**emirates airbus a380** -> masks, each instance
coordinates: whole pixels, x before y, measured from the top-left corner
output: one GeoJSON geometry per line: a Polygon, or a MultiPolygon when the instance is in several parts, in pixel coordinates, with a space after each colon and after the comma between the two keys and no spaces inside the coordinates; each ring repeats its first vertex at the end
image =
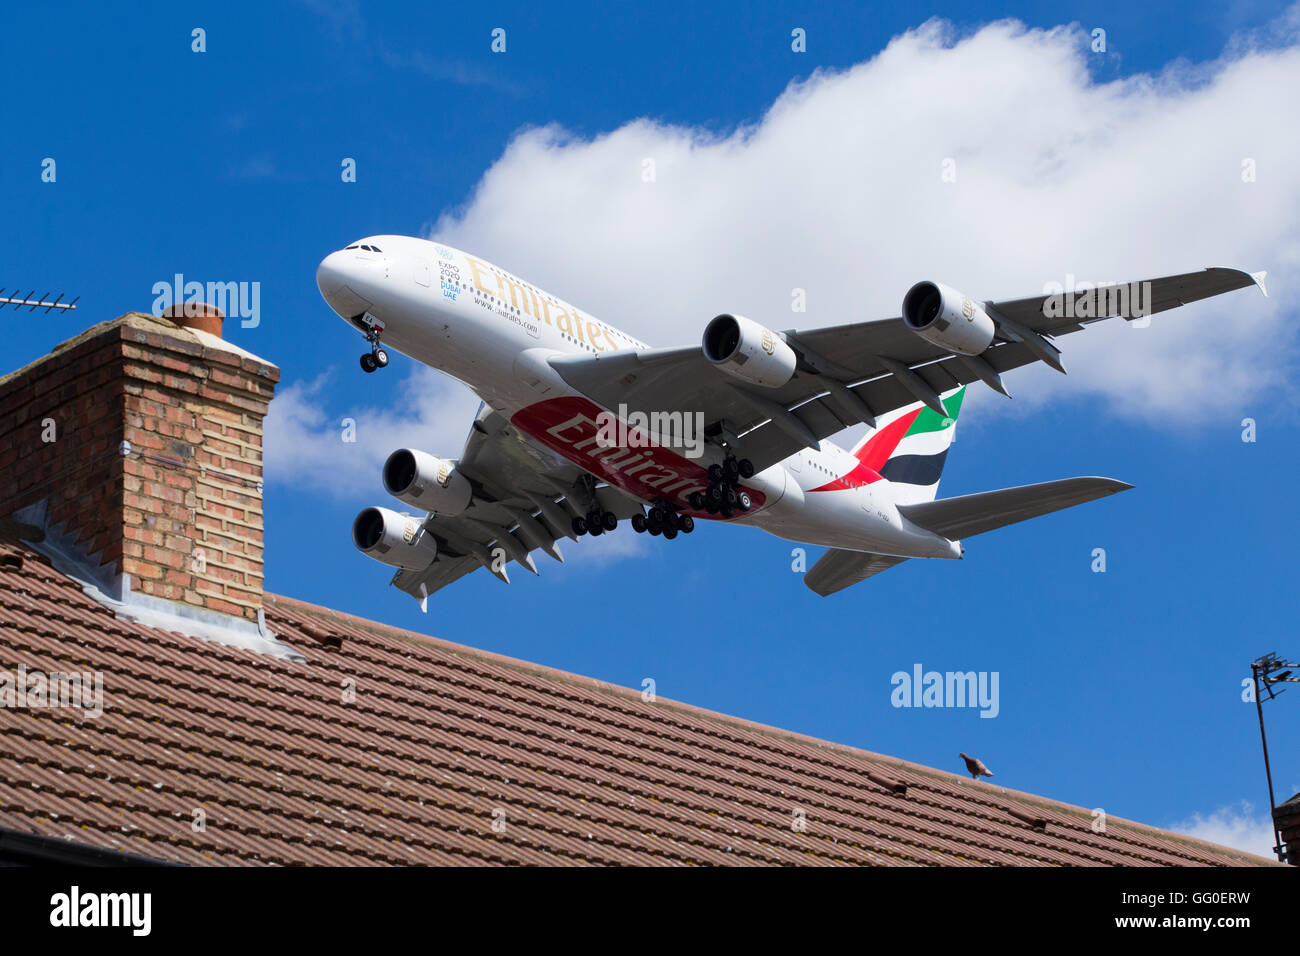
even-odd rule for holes
{"type": "Polygon", "coordinates": [[[903,296],[901,317],[815,329],[775,331],[740,315],[722,314],[705,323],[701,345],[654,348],[481,258],[435,242],[403,236],[375,236],[326,256],[317,270],[318,287],[330,307],[365,336],[370,348],[360,359],[366,373],[388,366],[388,347],[460,380],[483,400],[462,453],[455,459],[412,448],[394,451],[381,470],[385,490],[418,514],[368,507],[353,522],[353,540],[361,552],[398,569],[392,583],[425,604],[428,595],[481,566],[505,582],[511,560],[536,573],[533,550],[562,561],[557,539],[613,532],[624,518],[638,531],[673,539],[703,519],[752,525],[783,538],[831,549],[804,575],[809,588],[826,596],[910,558],[959,558],[964,538],[1131,488],[1110,478],[1079,477],[936,501],[937,487],[966,386],[979,381],[1005,394],[1001,374],[1038,360],[1064,372],[1056,338],[1104,318],[1137,318],[1263,282],[1264,274],[1217,268],[1149,280],[994,302],[980,302],[935,281],[917,282],[903,296]],[[832,444],[827,437],[861,422],[870,430],[851,451],[832,444]]]}

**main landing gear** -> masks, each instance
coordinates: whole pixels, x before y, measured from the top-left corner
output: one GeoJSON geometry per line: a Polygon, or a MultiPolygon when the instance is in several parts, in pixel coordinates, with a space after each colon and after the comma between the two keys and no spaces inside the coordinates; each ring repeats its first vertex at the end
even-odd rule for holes
{"type": "Polygon", "coordinates": [[[752,499],[748,493],[740,488],[740,482],[751,477],[754,473],[753,464],[747,459],[738,460],[733,456],[728,455],[721,464],[709,465],[708,472],[710,482],[706,492],[695,492],[690,497],[691,507],[697,510],[704,509],[710,514],[721,514],[725,518],[731,518],[737,512],[748,512],[752,507],[752,499]]]}
{"type": "Polygon", "coordinates": [[[360,364],[363,371],[367,373],[372,373],[378,369],[385,368],[389,363],[389,355],[380,345],[380,331],[371,327],[366,333],[366,338],[371,346],[371,351],[362,355],[360,359],[360,364]]]}
{"type": "Polygon", "coordinates": [[[653,536],[661,535],[670,540],[674,539],[678,533],[689,534],[694,530],[694,519],[689,515],[680,514],[669,502],[658,502],[653,504],[646,515],[637,514],[632,517],[632,526],[637,533],[648,532],[653,536]]]}
{"type": "Polygon", "coordinates": [[[584,517],[574,517],[571,522],[574,533],[580,536],[586,534],[596,536],[616,530],[618,523],[618,518],[614,513],[597,509],[591,511],[584,517]]]}

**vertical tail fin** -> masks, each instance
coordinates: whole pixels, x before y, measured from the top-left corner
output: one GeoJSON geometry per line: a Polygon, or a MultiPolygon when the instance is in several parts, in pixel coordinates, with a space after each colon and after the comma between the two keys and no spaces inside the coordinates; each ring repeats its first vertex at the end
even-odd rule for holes
{"type": "Polygon", "coordinates": [[[876,428],[868,433],[851,451],[858,460],[890,481],[895,487],[897,504],[910,504],[934,500],[948,451],[955,434],[955,425],[965,393],[965,385],[940,396],[949,414],[946,418],[919,402],[878,417],[876,428]]]}

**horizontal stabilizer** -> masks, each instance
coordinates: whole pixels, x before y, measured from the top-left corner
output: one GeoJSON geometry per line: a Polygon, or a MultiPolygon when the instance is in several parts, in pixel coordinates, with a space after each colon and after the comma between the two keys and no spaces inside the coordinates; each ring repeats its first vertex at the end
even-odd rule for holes
{"type": "Polygon", "coordinates": [[[832,594],[907,560],[907,558],[846,550],[832,549],[826,552],[805,575],[804,580],[807,587],[822,596],[832,594]]]}
{"type": "Polygon", "coordinates": [[[899,511],[916,525],[953,540],[962,539],[1127,490],[1133,486],[1117,480],[1103,477],[1077,477],[921,503],[899,506],[899,511]]]}

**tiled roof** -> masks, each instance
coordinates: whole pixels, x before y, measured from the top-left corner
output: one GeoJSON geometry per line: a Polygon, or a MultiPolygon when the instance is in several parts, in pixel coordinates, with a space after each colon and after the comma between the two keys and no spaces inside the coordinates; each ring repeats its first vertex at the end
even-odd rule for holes
{"type": "Polygon", "coordinates": [[[791,734],[553,670],[417,635],[290,599],[266,594],[265,611],[270,628],[307,658],[300,664],[120,621],[42,558],[0,537],[0,670],[104,672],[105,711],[95,719],[74,710],[0,708],[0,828],[189,864],[620,864],[1163,865],[1267,863],[1262,858],[1110,817],[1105,834],[1092,833],[1089,811],[862,751],[791,734]],[[806,816],[804,832],[791,825],[798,809],[806,816]],[[355,682],[355,700],[344,702],[349,682],[355,682]]]}

